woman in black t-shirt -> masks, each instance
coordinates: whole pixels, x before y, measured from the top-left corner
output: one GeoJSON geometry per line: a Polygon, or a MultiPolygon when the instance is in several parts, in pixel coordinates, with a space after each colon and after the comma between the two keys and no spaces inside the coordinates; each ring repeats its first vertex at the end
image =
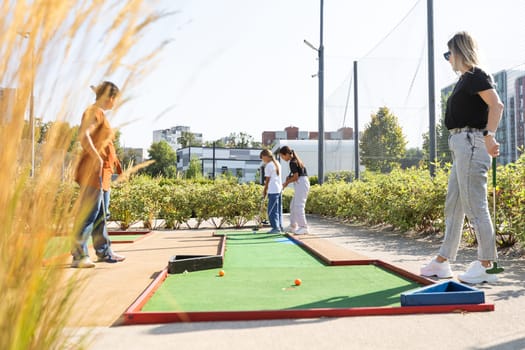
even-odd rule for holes
{"type": "Polygon", "coordinates": [[[503,106],[493,84],[492,78],[479,67],[477,48],[474,40],[467,32],[458,32],[448,43],[448,50],[444,55],[445,59],[450,62],[453,70],[461,75],[447,102],[445,124],[450,131],[449,146],[452,153],[453,163],[449,177],[445,208],[446,228],[444,241],[437,256],[420,269],[423,276],[436,276],[440,278],[450,278],[453,274],[448,260],[455,260],[461,237],[465,214],[475,229],[478,243],[478,259],[470,264],[466,272],[458,275],[459,280],[469,283],[496,282],[497,277],[491,269],[493,263],[497,258],[495,235],[488,207],[487,192],[487,176],[492,157],[499,156],[499,144],[495,138],[495,132],[501,118],[503,106]]]}
{"type": "Polygon", "coordinates": [[[308,234],[308,228],[305,213],[305,207],[310,187],[310,185],[306,168],[300,158],[296,154],[294,150],[287,146],[283,146],[279,152],[282,159],[289,162],[290,172],[283,185],[283,189],[290,183],[294,183],[294,195],[290,204],[290,226],[284,230],[296,234],[308,234]]]}

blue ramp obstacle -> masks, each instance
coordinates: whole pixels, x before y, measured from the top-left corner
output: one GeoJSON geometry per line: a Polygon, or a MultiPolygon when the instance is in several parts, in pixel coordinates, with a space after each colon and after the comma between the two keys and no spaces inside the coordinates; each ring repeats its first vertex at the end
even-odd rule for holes
{"type": "Polygon", "coordinates": [[[401,294],[401,306],[443,305],[464,304],[481,304],[485,303],[484,292],[475,288],[469,286],[455,281],[448,281],[436,284],[435,284],[407,292],[401,294]]]}

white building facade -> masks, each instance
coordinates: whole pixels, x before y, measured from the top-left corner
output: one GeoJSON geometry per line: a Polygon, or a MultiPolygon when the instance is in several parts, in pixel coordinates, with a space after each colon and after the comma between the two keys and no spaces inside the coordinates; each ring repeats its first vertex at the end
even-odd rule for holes
{"type": "Polygon", "coordinates": [[[259,169],[261,164],[260,155],[262,149],[249,148],[239,149],[235,148],[207,147],[185,147],[177,150],[177,172],[187,172],[191,159],[197,158],[200,162],[203,176],[210,178],[215,178],[225,173],[229,173],[238,178],[240,183],[251,182],[259,182],[259,169]]]}
{"type": "Polygon", "coordinates": [[[175,151],[182,147],[180,142],[180,138],[186,133],[192,133],[195,143],[199,144],[203,144],[203,138],[202,133],[194,133],[190,131],[190,127],[186,126],[176,126],[168,129],[156,130],[153,131],[153,141],[154,143],[162,141],[166,141],[175,151]]]}
{"type": "MultiPolygon", "coordinates": [[[[324,145],[324,159],[323,166],[325,175],[332,172],[348,171],[355,172],[355,140],[325,140],[324,145]]],[[[304,164],[307,170],[308,176],[318,176],[318,140],[277,140],[271,151],[275,154],[281,147],[286,145],[295,151],[304,164]]],[[[283,181],[289,174],[289,166],[287,162],[280,159],[280,163],[283,170],[282,175],[283,181]]]]}

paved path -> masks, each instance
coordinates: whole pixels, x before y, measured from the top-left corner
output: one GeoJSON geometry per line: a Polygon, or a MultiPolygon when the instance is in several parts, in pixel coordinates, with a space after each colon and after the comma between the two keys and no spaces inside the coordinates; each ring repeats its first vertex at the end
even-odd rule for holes
{"type": "MultiPolygon", "coordinates": [[[[78,333],[89,333],[94,339],[89,349],[173,349],[182,347],[194,350],[201,349],[251,349],[424,349],[525,349],[525,259],[502,258],[501,264],[507,269],[496,285],[482,285],[477,287],[485,291],[487,301],[495,304],[496,311],[478,313],[381,316],[240,322],[214,322],[136,326],[91,327],[73,328],[78,333]]],[[[364,229],[356,226],[338,224],[315,217],[310,217],[309,222],[314,233],[340,246],[369,257],[385,260],[417,274],[421,264],[427,261],[438,249],[440,243],[414,239],[393,232],[364,229]]],[[[475,249],[462,249],[457,262],[451,265],[458,272],[465,268],[475,256],[475,249]]],[[[131,246],[124,250],[132,263],[135,252],[131,246]]],[[[115,307],[113,300],[105,304],[107,309],[120,311],[121,306],[115,307]]],[[[194,234],[194,231],[175,231],[177,235],[194,234]]],[[[145,266],[146,270],[159,271],[159,267],[145,266]]],[[[101,268],[87,273],[99,274],[101,268]]],[[[122,263],[119,269],[124,269],[126,263],[122,263]]]]}
{"type": "MultiPolygon", "coordinates": [[[[94,327],[101,326],[108,327],[120,323],[120,317],[151,282],[168,264],[170,257],[179,254],[213,255],[217,253],[219,238],[211,236],[209,229],[208,231],[181,231],[155,232],[134,243],[116,244],[111,245],[116,252],[126,256],[126,260],[121,263],[110,264],[106,263],[98,263],[94,269],[69,269],[68,273],[77,273],[86,278],[84,285],[80,289],[80,294],[75,304],[74,311],[74,316],[68,324],[72,327],[94,327]]],[[[95,257],[94,251],[90,257],[95,257]]]]}

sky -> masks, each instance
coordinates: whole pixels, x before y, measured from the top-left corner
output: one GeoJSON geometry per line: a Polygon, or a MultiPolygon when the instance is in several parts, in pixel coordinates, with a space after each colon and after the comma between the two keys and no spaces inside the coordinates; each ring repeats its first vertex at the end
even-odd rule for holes
{"type": "MultiPolygon", "coordinates": [[[[175,42],[164,54],[165,59],[162,65],[148,80],[152,82],[147,92],[154,101],[147,108],[148,117],[134,124],[122,128],[122,144],[128,147],[148,147],[152,140],[152,130],[181,125],[190,126],[192,131],[202,133],[204,140],[214,140],[227,136],[232,132],[245,132],[260,141],[263,130],[281,130],[292,125],[304,130],[316,131],[318,127],[318,79],[311,76],[318,72],[317,52],[303,44],[304,38],[318,48],[320,1],[300,0],[270,0],[266,1],[226,0],[217,1],[193,0],[173,2],[170,8],[182,11],[163,27],[172,33],[175,42]],[[151,123],[151,118],[172,105],[172,110],[151,123]]],[[[386,1],[362,1],[357,12],[345,0],[333,1],[327,0],[324,7],[325,13],[325,95],[337,87],[351,66],[351,61],[370,49],[416,2],[412,0],[386,1]],[[338,65],[339,72],[332,71],[331,64],[338,65]],[[366,31],[368,35],[350,35],[366,31]],[[385,10],[377,12],[378,4],[385,10]]],[[[141,100],[150,101],[141,95],[141,100]]]]}
{"type": "MultiPolygon", "coordinates": [[[[131,101],[109,115],[113,126],[121,129],[121,146],[147,148],[151,145],[153,131],[180,125],[189,126],[192,132],[202,133],[204,141],[211,141],[236,133],[245,132],[259,141],[264,130],[281,130],[292,125],[304,130],[316,131],[318,127],[318,79],[314,76],[318,69],[317,52],[303,43],[305,39],[318,48],[320,0],[159,0],[156,9],[178,12],[155,24],[142,46],[136,48],[137,53],[142,54],[156,42],[171,39],[151,68],[151,72],[130,90],[122,93],[132,97],[131,101]]],[[[368,117],[384,103],[405,117],[402,121],[411,145],[421,145],[420,134],[427,129],[428,102],[426,87],[426,0],[324,0],[325,92],[325,131],[332,131],[342,126],[353,126],[352,105],[346,118],[342,118],[341,108],[331,109],[332,104],[345,105],[353,61],[360,61],[360,95],[364,98],[360,109],[360,128],[362,132],[368,117]],[[411,88],[401,88],[395,83],[406,79],[411,88]],[[394,78],[385,75],[384,69],[399,74],[394,78]],[[410,115],[410,110],[417,111],[417,115],[410,115]],[[402,20],[412,10],[411,15],[402,20]]],[[[520,17],[525,11],[525,2],[518,0],[499,2],[487,0],[434,0],[436,61],[436,90],[454,81],[456,77],[441,55],[449,38],[459,30],[470,30],[477,39],[480,47],[488,53],[488,68],[491,72],[525,62],[525,34],[520,17]]],[[[119,76],[103,78],[119,84],[119,76]]],[[[86,60],[83,67],[93,61],[86,60]]]]}

